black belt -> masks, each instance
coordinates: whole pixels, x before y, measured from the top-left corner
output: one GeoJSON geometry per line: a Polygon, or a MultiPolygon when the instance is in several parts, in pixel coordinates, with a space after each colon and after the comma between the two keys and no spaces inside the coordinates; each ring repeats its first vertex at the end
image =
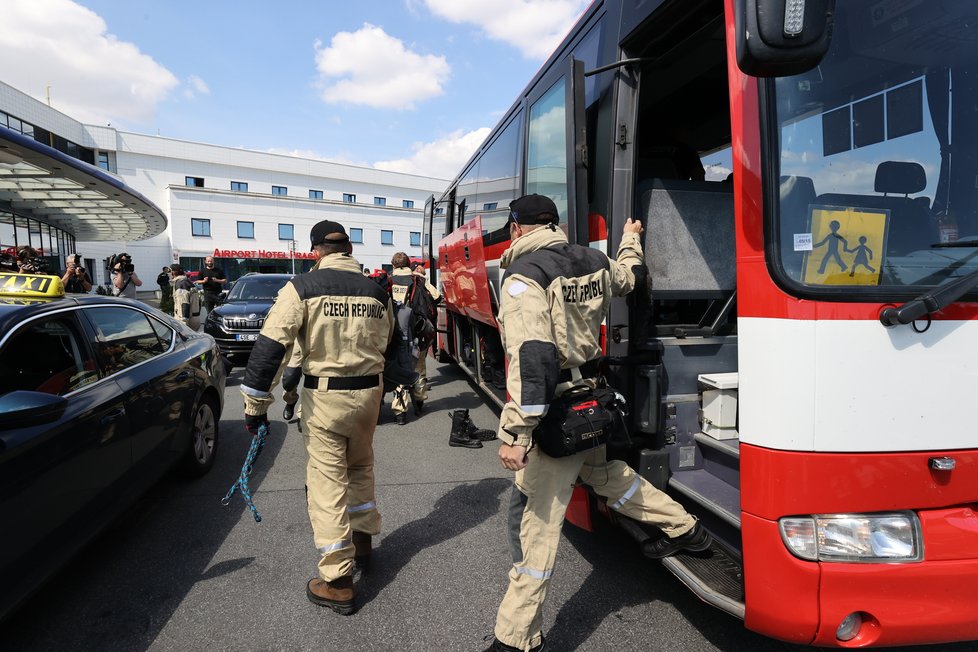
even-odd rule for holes
{"type": "MultiPolygon", "coordinates": [[[[582,378],[594,378],[598,376],[599,372],[599,359],[588,361],[578,367],[582,378]]],[[[570,382],[574,380],[571,369],[565,369],[560,371],[558,378],[558,384],[563,383],[570,382]]]]}
{"type": "Polygon", "coordinates": [[[368,376],[334,377],[319,377],[308,375],[304,375],[304,387],[311,389],[317,389],[322,384],[326,390],[345,390],[366,389],[379,386],[379,375],[374,375],[368,376]]]}

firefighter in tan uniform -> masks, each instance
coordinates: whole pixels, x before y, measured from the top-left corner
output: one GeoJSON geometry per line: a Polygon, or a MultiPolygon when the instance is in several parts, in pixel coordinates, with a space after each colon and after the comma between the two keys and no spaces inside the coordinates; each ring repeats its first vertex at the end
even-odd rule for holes
{"type": "Polygon", "coordinates": [[[350,255],[352,247],[343,225],[325,220],[312,227],[311,241],[318,260],[312,272],[296,276],[282,288],[268,315],[248,362],[241,389],[245,399],[246,427],[253,432],[267,422],[266,412],[273,400],[272,393],[296,342],[303,350],[302,430],[308,455],[306,482],[308,509],[316,546],[320,553],[319,576],[309,581],[306,595],[313,602],[346,615],[355,612],[353,574],[356,565],[365,565],[369,558],[372,535],[379,533],[381,520],[375,501],[372,440],[382,397],[381,374],[394,325],[389,297],[382,287],[362,275],[359,263],[350,255]]]}
{"type": "MultiPolygon", "coordinates": [[[[422,346],[417,346],[417,361],[414,369],[418,374],[417,380],[411,385],[398,385],[393,392],[391,408],[399,425],[406,425],[407,404],[409,395],[416,417],[422,413],[424,402],[427,398],[427,387],[426,368],[427,348],[422,346]]],[[[420,273],[411,269],[410,259],[406,253],[398,252],[392,257],[391,292],[395,308],[407,303],[410,292],[415,283],[422,283],[436,303],[440,297],[439,291],[425,280],[423,266],[420,273]]]]}
{"type": "Polygon", "coordinates": [[[517,472],[509,516],[515,562],[509,574],[509,587],[496,615],[495,640],[487,651],[543,650],[542,611],[554,565],[563,519],[575,482],[579,478],[606,499],[608,507],[628,517],[659,527],[667,536],[643,547],[646,556],[663,557],[683,549],[704,550],[712,543],[709,534],[680,505],[646,481],[622,461],[607,461],[605,446],[565,457],[553,459],[532,445],[532,434],[554,397],[575,385],[593,384],[600,352],[599,327],[608,311],[611,297],[627,294],[634,286],[632,267],[643,263],[640,222],[627,220],[616,261],[595,249],[570,244],[556,224],[558,213],[553,201],[541,195],[527,195],[510,203],[510,246],[500,261],[505,270],[498,318],[508,363],[507,391],[510,398],[502,411],[498,435],[503,443],[498,453],[503,467],[517,472]]]}

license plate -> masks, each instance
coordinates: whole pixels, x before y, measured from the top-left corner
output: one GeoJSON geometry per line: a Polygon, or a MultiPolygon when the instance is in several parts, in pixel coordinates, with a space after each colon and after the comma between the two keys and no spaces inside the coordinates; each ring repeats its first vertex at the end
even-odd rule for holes
{"type": "Polygon", "coordinates": [[[238,341],[256,341],[258,336],[257,334],[236,334],[234,338],[238,341]]]}

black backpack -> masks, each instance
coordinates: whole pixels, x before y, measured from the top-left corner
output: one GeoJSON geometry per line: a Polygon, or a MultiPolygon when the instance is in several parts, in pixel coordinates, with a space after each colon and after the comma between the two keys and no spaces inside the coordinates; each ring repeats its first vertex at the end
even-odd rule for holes
{"type": "Polygon", "coordinates": [[[414,336],[418,339],[422,349],[428,347],[434,339],[437,321],[437,303],[428,290],[423,279],[415,277],[414,283],[408,291],[406,303],[412,311],[414,336]]]}

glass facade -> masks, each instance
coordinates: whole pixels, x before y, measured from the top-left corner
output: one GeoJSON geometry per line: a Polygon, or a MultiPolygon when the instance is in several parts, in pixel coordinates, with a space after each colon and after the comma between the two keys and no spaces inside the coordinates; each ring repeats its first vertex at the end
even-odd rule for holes
{"type": "Polygon", "coordinates": [[[0,211],[0,253],[15,256],[20,247],[27,246],[34,248],[47,263],[50,272],[60,272],[64,265],[64,257],[71,253],[75,253],[75,238],[66,231],[34,219],[0,211]]]}

